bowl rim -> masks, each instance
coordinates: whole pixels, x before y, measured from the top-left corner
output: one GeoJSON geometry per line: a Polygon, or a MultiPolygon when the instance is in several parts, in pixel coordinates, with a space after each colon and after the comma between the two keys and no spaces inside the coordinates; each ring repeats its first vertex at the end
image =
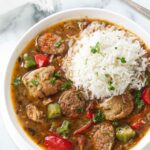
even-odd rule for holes
{"type": "MultiPolygon", "coordinates": [[[[7,100],[10,100],[7,98],[7,94],[10,94],[10,87],[8,92],[4,91],[9,87],[5,87],[9,84],[7,84],[7,79],[11,77],[12,72],[9,71],[11,61],[13,58],[16,52],[18,47],[23,40],[29,33],[34,31],[36,29],[43,23],[52,18],[57,17],[62,14],[67,13],[79,11],[94,11],[107,13],[120,18],[121,19],[125,19],[126,22],[129,22],[134,25],[132,26],[137,26],[142,33],[147,37],[150,39],[150,35],[140,26],[131,20],[124,16],[112,11],[105,9],[96,8],[90,7],[81,7],[79,8],[69,9],[58,12],[47,17],[43,19],[34,25],[25,32],[18,41],[16,45],[13,49],[13,51],[8,62],[7,63],[6,68],[3,75],[2,76],[2,98],[1,105],[2,103],[3,112],[1,109],[2,118],[5,125],[6,129],[16,145],[22,150],[27,150],[25,149],[32,150],[33,150],[33,145],[32,147],[30,143],[27,142],[30,140],[31,141],[30,137],[29,139],[28,141],[24,140],[24,139],[15,126],[13,121],[10,120],[12,120],[10,114],[9,116],[9,111],[6,104],[7,100]]],[[[150,132],[148,132],[137,145],[133,149],[135,150],[144,148],[149,142],[150,141],[144,139],[147,139],[149,135],[150,137],[150,132]],[[141,145],[141,141],[143,142],[141,145]],[[137,149],[135,148],[138,147],[137,149]]],[[[19,127],[20,126],[21,126],[19,122],[18,120],[19,127]]],[[[36,146],[37,149],[40,147],[36,146]]],[[[11,107],[13,107],[12,105],[11,107]]]]}

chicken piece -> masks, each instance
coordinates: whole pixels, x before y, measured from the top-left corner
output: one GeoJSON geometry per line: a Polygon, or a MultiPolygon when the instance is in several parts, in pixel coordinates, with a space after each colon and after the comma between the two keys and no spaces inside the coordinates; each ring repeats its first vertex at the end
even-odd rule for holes
{"type": "Polygon", "coordinates": [[[51,79],[53,79],[53,75],[55,71],[55,68],[53,66],[49,66],[47,67],[43,67],[30,72],[24,75],[22,79],[23,82],[26,87],[27,88],[30,95],[36,98],[42,98],[55,94],[59,91],[61,83],[61,81],[59,80],[55,80],[55,83],[51,82],[51,79]]]}
{"type": "Polygon", "coordinates": [[[109,99],[105,100],[104,101],[104,102],[99,105],[101,110],[102,110],[104,114],[106,119],[111,121],[124,118],[128,116],[132,111],[134,107],[133,99],[132,95],[128,92],[124,94],[119,96],[115,96],[109,99]]]}
{"type": "Polygon", "coordinates": [[[43,112],[38,110],[36,106],[32,104],[28,104],[26,107],[26,113],[28,118],[33,121],[37,122],[41,122],[42,121],[43,113],[43,112]]]}

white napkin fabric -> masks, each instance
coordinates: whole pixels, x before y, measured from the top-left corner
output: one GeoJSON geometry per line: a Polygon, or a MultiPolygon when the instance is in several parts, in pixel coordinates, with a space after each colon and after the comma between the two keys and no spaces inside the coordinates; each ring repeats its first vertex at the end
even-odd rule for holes
{"type": "MultiPolygon", "coordinates": [[[[69,5],[69,8],[72,8],[79,6],[79,0],[0,0],[0,15],[1,15],[8,12],[9,11],[25,4],[30,3],[36,4],[39,9],[45,11],[49,12],[53,12],[56,4],[57,4],[58,7],[59,3],[60,3],[64,4],[62,5],[63,9],[64,9],[68,8],[69,5]]],[[[97,7],[104,7],[101,4],[102,1],[104,5],[105,4],[109,2],[111,0],[94,0],[94,2],[93,4],[93,0],[82,0],[82,4],[84,4],[84,6],[97,7]]],[[[131,0],[137,3],[150,10],[150,0],[131,0]]]]}

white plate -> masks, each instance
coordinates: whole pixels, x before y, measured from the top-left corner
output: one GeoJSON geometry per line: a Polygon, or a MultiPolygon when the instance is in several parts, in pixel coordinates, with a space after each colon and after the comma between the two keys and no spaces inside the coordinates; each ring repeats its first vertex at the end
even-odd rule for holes
{"type": "MultiPolygon", "coordinates": [[[[139,36],[146,43],[149,48],[150,46],[150,37],[147,32],[143,30],[140,26],[135,23],[127,18],[113,12],[107,10],[92,8],[78,8],[76,9],[68,10],[57,13],[46,18],[41,21],[28,30],[22,37],[19,41],[15,49],[14,50],[10,60],[9,61],[5,74],[3,78],[3,84],[2,82],[3,88],[3,96],[1,100],[2,115],[5,123],[5,125],[10,135],[20,150],[38,150],[40,149],[26,134],[22,129],[19,123],[18,122],[16,115],[12,106],[12,103],[10,95],[10,88],[11,76],[12,72],[15,62],[22,51],[31,40],[39,33],[44,30],[48,27],[64,20],[76,18],[82,18],[86,17],[93,18],[97,18],[107,20],[114,23],[118,24],[133,32],[139,36]]],[[[132,149],[136,150],[140,150],[144,148],[149,142],[150,132],[148,132],[144,138],[132,149]]]]}

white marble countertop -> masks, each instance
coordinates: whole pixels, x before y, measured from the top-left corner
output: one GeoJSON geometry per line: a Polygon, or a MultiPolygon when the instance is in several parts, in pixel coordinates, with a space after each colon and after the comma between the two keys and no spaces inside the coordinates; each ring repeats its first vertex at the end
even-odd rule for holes
{"type": "MultiPolygon", "coordinates": [[[[0,15],[0,49],[2,53],[1,52],[0,59],[0,73],[3,74],[7,61],[8,61],[14,47],[18,40],[23,34],[25,32],[32,26],[37,22],[51,13],[47,12],[41,11],[33,4],[28,3],[24,5],[11,11],[6,14],[2,15],[0,15]]],[[[70,8],[79,7],[90,7],[105,8],[119,13],[133,20],[143,27],[146,31],[150,33],[150,20],[149,20],[137,12],[132,8],[124,3],[123,0],[75,0],[54,0],[58,3],[54,7],[54,13],[58,11],[70,8]]],[[[0,150],[16,150],[18,149],[12,141],[7,132],[4,125],[2,120],[0,116],[0,150]]],[[[0,107],[1,111],[3,108],[0,107]]],[[[0,78],[1,80],[1,75],[0,78]]],[[[149,149],[148,147],[147,150],[149,149]]]]}

